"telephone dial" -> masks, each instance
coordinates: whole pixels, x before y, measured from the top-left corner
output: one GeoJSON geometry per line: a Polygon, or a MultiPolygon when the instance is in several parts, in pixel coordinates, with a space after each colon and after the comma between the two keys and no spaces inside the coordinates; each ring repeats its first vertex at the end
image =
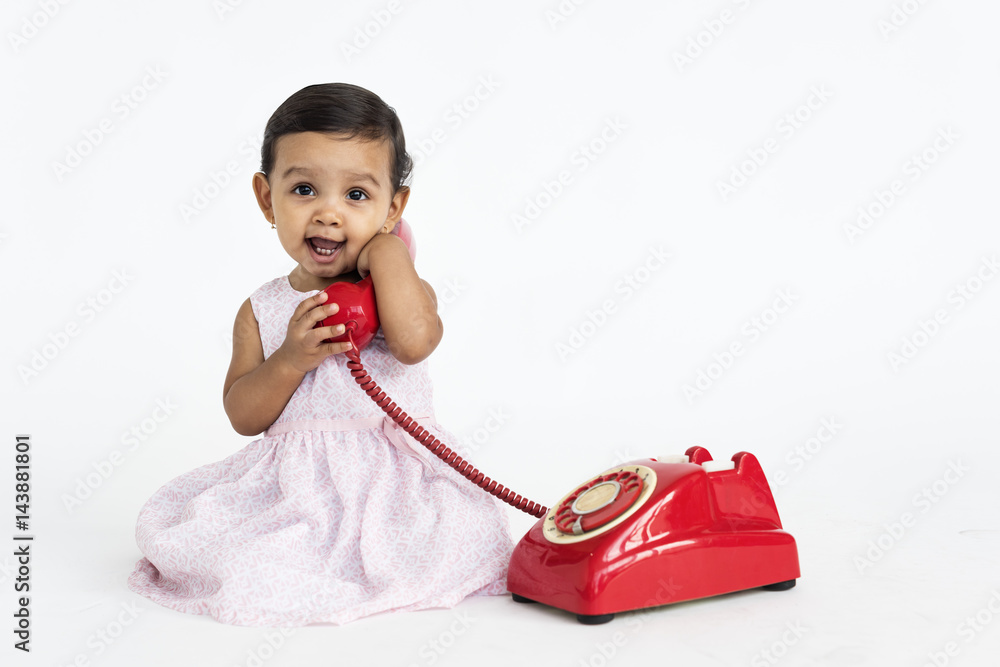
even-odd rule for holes
{"type": "MultiPolygon", "coordinates": [[[[339,310],[315,326],[345,325],[345,333],[331,340],[352,342],[347,365],[360,388],[410,435],[476,485],[518,509],[540,519],[514,548],[508,570],[507,586],[515,602],[536,602],[574,613],[582,624],[609,622],[617,613],[755,588],[784,591],[794,587],[800,573],[795,539],[783,529],[772,494],[758,460],[743,450],[727,461],[716,461],[704,447],[692,446],[684,454],[638,459],[613,467],[577,486],[550,509],[520,496],[476,469],[411,419],[377,386],[361,365],[360,352],[379,331],[374,289],[369,276],[357,283],[337,282],[327,288],[327,303],[339,303],[339,310]]],[[[413,259],[415,249],[409,227],[402,219],[393,231],[405,241],[413,259]]]]}

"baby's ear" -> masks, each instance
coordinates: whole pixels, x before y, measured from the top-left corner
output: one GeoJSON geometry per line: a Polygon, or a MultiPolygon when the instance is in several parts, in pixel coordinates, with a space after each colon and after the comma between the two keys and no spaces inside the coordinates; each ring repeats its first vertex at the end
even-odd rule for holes
{"type": "MultiPolygon", "coordinates": [[[[410,188],[407,186],[401,186],[394,194],[388,212],[386,222],[394,225],[402,216],[410,194],[410,188]]],[[[394,227],[389,227],[390,231],[394,227]]]]}
{"type": "Polygon", "coordinates": [[[259,206],[264,216],[270,223],[274,224],[274,218],[270,187],[266,175],[262,172],[257,172],[253,175],[252,182],[252,187],[259,206]]]}

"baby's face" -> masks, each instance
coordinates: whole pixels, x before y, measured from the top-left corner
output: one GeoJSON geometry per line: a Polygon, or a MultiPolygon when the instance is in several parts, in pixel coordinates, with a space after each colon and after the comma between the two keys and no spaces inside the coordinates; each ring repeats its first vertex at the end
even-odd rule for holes
{"type": "Polygon", "coordinates": [[[378,233],[391,231],[402,213],[405,198],[394,192],[390,179],[390,147],[387,141],[374,142],[315,132],[303,132],[283,136],[276,141],[276,158],[270,178],[263,183],[262,175],[254,184],[264,215],[274,221],[281,245],[306,273],[318,280],[317,285],[329,284],[329,279],[355,271],[359,254],[367,242],[378,233]]]}

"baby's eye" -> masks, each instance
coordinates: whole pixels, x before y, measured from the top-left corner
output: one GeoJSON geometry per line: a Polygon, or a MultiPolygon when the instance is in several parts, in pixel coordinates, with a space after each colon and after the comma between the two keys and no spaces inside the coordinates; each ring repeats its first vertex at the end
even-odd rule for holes
{"type": "Polygon", "coordinates": [[[352,200],[356,201],[360,201],[367,198],[367,194],[359,189],[353,189],[348,192],[348,197],[352,200]]]}
{"type": "Polygon", "coordinates": [[[294,193],[302,195],[307,196],[313,193],[311,186],[303,184],[296,186],[293,190],[294,193]]]}

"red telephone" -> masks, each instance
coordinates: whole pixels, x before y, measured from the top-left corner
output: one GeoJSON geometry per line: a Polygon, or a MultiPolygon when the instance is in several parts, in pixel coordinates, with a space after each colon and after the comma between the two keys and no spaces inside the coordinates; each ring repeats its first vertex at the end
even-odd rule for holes
{"type": "MultiPolygon", "coordinates": [[[[800,575],[796,541],[782,527],[769,485],[755,456],[740,451],[729,461],[715,461],[703,447],[690,447],[684,455],[634,460],[601,473],[568,493],[551,510],[516,494],[479,472],[405,414],[375,383],[360,364],[360,350],[371,341],[379,327],[373,286],[369,276],[357,283],[335,283],[326,289],[329,303],[339,303],[339,312],[318,323],[317,327],[345,323],[346,333],[332,340],[349,340],[354,348],[346,353],[351,374],[364,391],[415,439],[479,487],[539,520],[514,548],[506,584],[515,602],[538,602],[574,613],[582,624],[609,622],[616,613],[760,587],[769,590],[790,590],[800,575]]],[[[413,258],[412,235],[400,222],[413,258]]]]}
{"type": "Polygon", "coordinates": [[[713,461],[707,449],[692,446],[684,455],[637,459],[602,473],[574,489],[528,531],[513,551],[506,583],[516,602],[539,602],[575,613],[580,623],[595,624],[611,621],[615,613],[760,587],[769,590],[789,590],[800,575],[795,539],[782,528],[770,489],[757,459],[749,452],[739,452],[729,461],[713,461]]]}

